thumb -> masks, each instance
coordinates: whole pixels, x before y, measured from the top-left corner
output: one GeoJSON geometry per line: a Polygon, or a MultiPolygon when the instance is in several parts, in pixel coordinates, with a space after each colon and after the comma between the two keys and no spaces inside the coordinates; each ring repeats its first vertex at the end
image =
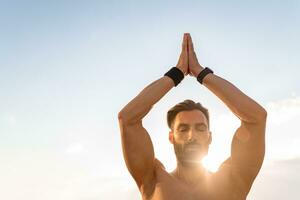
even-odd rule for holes
{"type": "Polygon", "coordinates": [[[192,53],[194,52],[194,48],[191,36],[192,35],[188,34],[188,39],[187,37],[188,41],[188,50],[191,54],[192,53]]]}

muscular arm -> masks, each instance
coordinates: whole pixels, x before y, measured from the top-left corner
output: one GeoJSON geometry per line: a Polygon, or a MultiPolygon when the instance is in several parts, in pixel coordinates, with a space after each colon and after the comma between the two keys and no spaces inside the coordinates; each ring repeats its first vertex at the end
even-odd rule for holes
{"type": "Polygon", "coordinates": [[[143,117],[150,111],[151,107],[165,95],[174,85],[173,81],[168,77],[162,77],[152,83],[143,90],[119,112],[119,126],[120,126],[123,154],[127,168],[135,180],[139,188],[142,190],[145,184],[149,184],[153,181],[154,169],[154,152],[152,143],[149,135],[144,127],[143,128],[142,121],[143,117]]]}
{"type": "MultiPolygon", "coordinates": [[[[148,193],[154,182],[154,175],[155,159],[153,147],[149,134],[143,126],[142,121],[143,117],[151,110],[152,106],[156,103],[175,85],[171,78],[165,76],[150,84],[144,89],[120,111],[118,116],[121,135],[123,153],[126,165],[129,171],[135,180],[139,188],[142,193],[148,193]]],[[[187,57],[187,36],[185,35],[183,39],[182,50],[177,66],[186,76],[187,73],[188,64],[187,57]]]]}
{"type": "Polygon", "coordinates": [[[263,161],[265,150],[265,132],[266,118],[267,114],[264,108],[262,107],[229,82],[213,74],[209,74],[204,79],[203,84],[224,102],[235,115],[240,119],[241,123],[234,136],[232,141],[231,152],[231,156],[229,164],[234,179],[238,182],[239,186],[243,188],[246,193],[250,190],[251,186],[261,167],[263,161]]]}
{"type": "MultiPolygon", "coordinates": [[[[224,164],[230,167],[234,178],[245,191],[248,192],[253,182],[261,167],[263,161],[265,150],[265,134],[266,118],[267,114],[264,108],[262,107],[232,84],[226,80],[214,74],[208,74],[203,81],[203,85],[207,87],[212,92],[227,105],[232,112],[241,120],[241,124],[234,135],[231,148],[231,156],[224,164]]],[[[197,77],[197,76],[203,68],[198,62],[195,54],[191,37],[188,37],[189,61],[189,70],[191,75],[197,77]]]]}

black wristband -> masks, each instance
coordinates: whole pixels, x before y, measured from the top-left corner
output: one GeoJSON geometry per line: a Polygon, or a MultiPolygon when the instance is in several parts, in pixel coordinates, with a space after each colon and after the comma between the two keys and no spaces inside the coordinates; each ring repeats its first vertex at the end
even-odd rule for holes
{"type": "Polygon", "coordinates": [[[197,79],[197,81],[201,83],[202,85],[204,77],[210,73],[214,73],[213,72],[210,68],[206,67],[198,74],[197,79]]]}
{"type": "Polygon", "coordinates": [[[175,87],[182,81],[184,77],[184,73],[181,70],[176,67],[172,67],[168,72],[163,75],[166,76],[170,77],[173,81],[175,85],[175,87]]]}

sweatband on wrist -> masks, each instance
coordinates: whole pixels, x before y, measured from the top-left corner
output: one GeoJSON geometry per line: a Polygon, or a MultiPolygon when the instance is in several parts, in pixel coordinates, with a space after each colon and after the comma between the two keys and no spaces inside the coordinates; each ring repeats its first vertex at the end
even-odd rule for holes
{"type": "Polygon", "coordinates": [[[213,72],[210,68],[206,67],[198,74],[197,79],[197,81],[201,83],[202,84],[203,84],[203,80],[207,74],[208,76],[209,73],[213,73],[213,72]]]}
{"type": "Polygon", "coordinates": [[[168,72],[163,75],[166,76],[170,77],[173,81],[175,85],[175,87],[183,80],[184,76],[183,72],[179,69],[176,67],[172,67],[168,72]]]}

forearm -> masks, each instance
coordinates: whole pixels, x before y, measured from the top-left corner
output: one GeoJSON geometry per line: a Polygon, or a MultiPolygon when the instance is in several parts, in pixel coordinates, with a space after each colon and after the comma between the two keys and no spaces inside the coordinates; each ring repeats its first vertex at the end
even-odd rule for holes
{"type": "Polygon", "coordinates": [[[266,112],[262,106],[261,106],[252,99],[246,95],[236,87],[228,81],[216,75],[212,74],[208,74],[203,81],[203,85],[207,87],[211,91],[222,100],[237,117],[241,120],[245,122],[252,123],[260,122],[261,120],[266,118],[266,112]]]}
{"type": "Polygon", "coordinates": [[[119,116],[123,121],[125,123],[133,123],[142,120],[143,117],[149,112],[153,105],[157,102],[173,87],[174,87],[174,82],[169,77],[165,76],[163,76],[163,77],[153,82],[145,88],[132,100],[120,111],[119,116]]]}

